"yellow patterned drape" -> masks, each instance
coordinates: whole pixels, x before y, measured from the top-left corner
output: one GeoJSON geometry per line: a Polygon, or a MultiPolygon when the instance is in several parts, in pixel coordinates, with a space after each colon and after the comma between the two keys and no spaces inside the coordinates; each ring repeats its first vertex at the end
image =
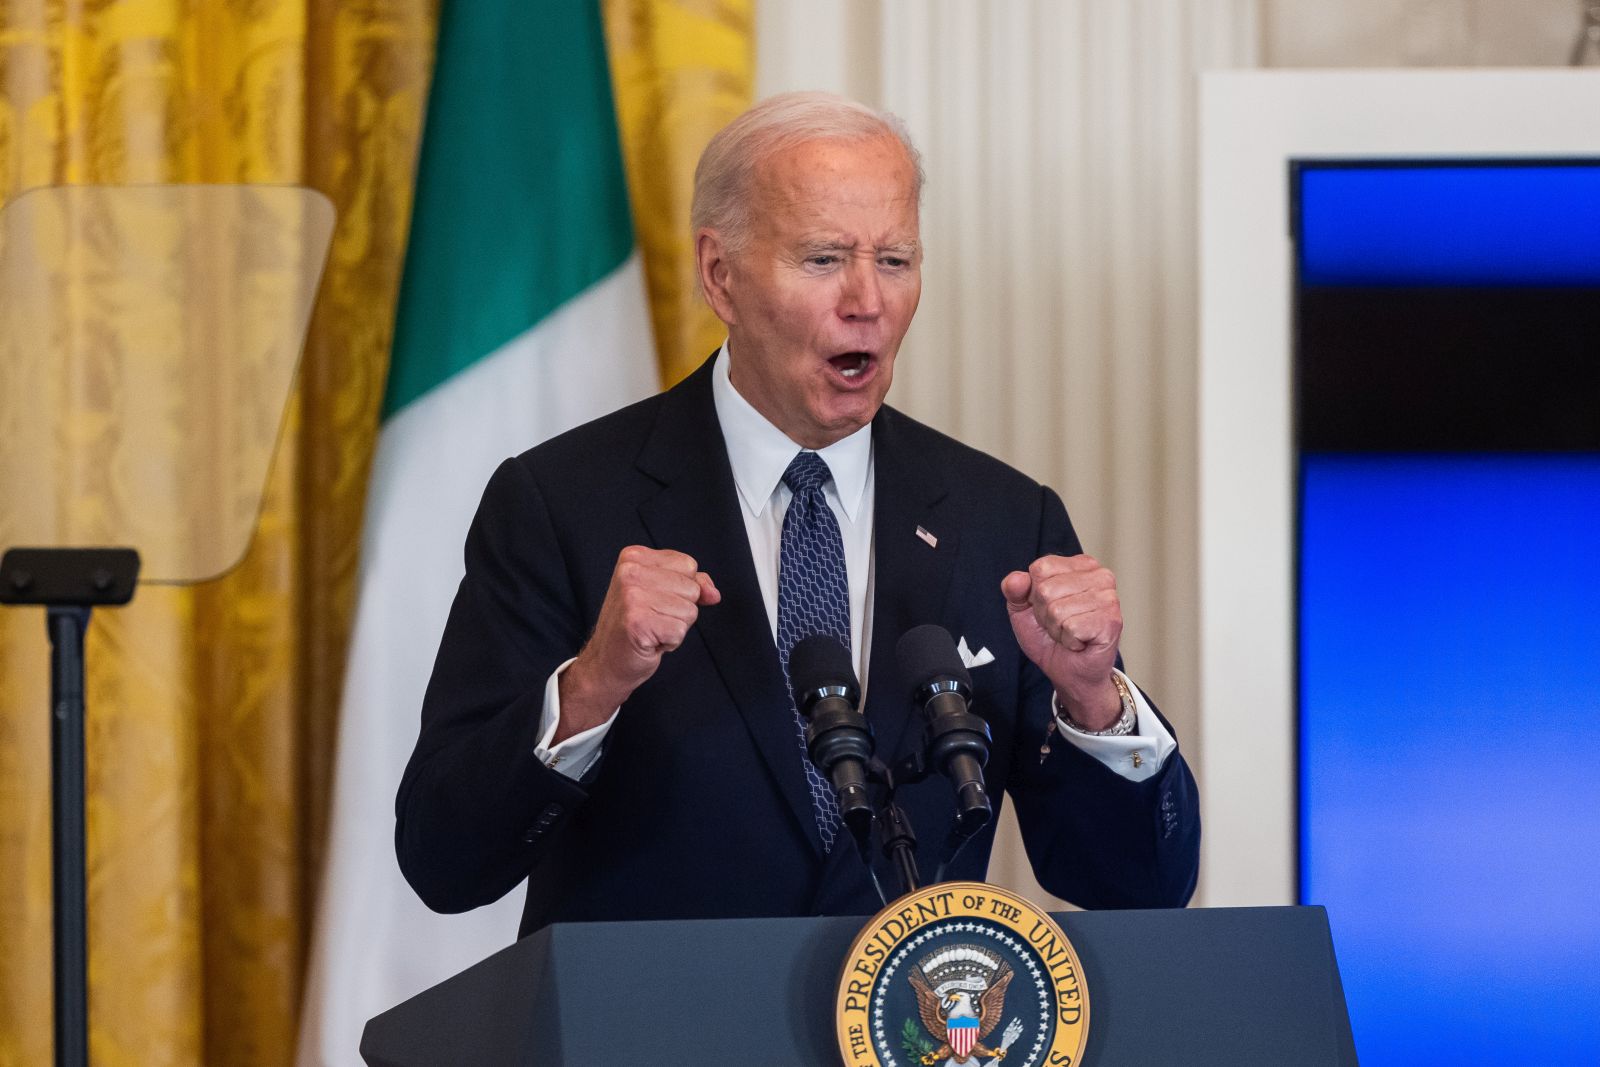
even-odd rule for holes
{"type": "MultiPolygon", "coordinates": [[[[335,721],[353,601],[361,516],[388,351],[432,46],[435,0],[0,0],[0,207],[28,189],[62,183],[257,182],[305,184],[330,196],[338,212],[333,247],[250,553],[227,577],[190,590],[142,586],[130,607],[97,612],[89,630],[88,757],[91,1060],[99,1067],[290,1064],[325,825],[335,721]]],[[[677,381],[719,341],[722,331],[694,294],[687,216],[693,163],[708,136],[749,103],[752,83],[751,0],[604,0],[624,146],[664,380],[677,381]]],[[[41,609],[0,609],[0,1067],[48,1064],[51,1054],[48,660],[41,609]]]]}
{"type": "Polygon", "coordinates": [[[709,137],[751,104],[754,72],[752,0],[602,0],[637,239],[644,256],[655,339],[664,384],[670,386],[688,374],[722,341],[724,331],[695,289],[692,241],[688,225],[694,166],[709,137]]]}
{"type": "MultiPolygon", "coordinates": [[[[315,187],[333,199],[339,218],[319,304],[250,554],[228,577],[191,590],[142,587],[128,608],[96,612],[90,629],[87,731],[91,1056],[97,1067],[180,1065],[284,1065],[292,1060],[358,545],[361,509],[380,396],[432,42],[431,0],[373,0],[343,5],[287,0],[10,0],[0,4],[0,202],[52,183],[291,182],[315,187]]],[[[0,1066],[33,1066],[52,1059],[47,652],[41,609],[0,609],[0,1066]]]]}

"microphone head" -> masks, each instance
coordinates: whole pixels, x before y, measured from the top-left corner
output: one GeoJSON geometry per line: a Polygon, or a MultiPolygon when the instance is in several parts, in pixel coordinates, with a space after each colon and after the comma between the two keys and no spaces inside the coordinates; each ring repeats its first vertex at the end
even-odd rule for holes
{"type": "Polygon", "coordinates": [[[809,696],[824,688],[843,688],[851,695],[852,704],[858,699],[859,687],[848,650],[835,638],[824,635],[813,635],[798,641],[789,655],[789,675],[797,706],[805,711],[809,696]]]}
{"type": "Polygon", "coordinates": [[[938,679],[953,679],[971,691],[971,675],[962,662],[956,643],[947,630],[935,624],[928,624],[913,628],[901,636],[896,647],[897,658],[904,677],[918,690],[938,679]]]}

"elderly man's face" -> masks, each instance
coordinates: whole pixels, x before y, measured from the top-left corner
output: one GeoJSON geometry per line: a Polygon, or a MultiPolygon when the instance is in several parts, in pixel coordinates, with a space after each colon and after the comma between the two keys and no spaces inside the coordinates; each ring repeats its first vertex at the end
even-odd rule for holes
{"type": "Polygon", "coordinates": [[[737,255],[725,255],[713,234],[699,239],[702,273],[713,307],[728,326],[732,383],[761,413],[803,447],[823,448],[869,423],[889,390],[895,357],[920,298],[920,252],[914,168],[897,139],[887,136],[866,142],[811,141],[768,157],[758,166],[751,241],[737,255]]]}

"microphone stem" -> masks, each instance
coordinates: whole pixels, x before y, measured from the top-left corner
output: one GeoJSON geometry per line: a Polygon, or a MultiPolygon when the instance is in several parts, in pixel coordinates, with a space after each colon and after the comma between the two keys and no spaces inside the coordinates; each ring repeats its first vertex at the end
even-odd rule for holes
{"type": "Polygon", "coordinates": [[[909,846],[901,845],[896,849],[895,858],[899,870],[905,893],[910,893],[919,888],[918,873],[909,846]]]}
{"type": "Polygon", "coordinates": [[[891,797],[887,802],[885,811],[887,831],[884,847],[885,852],[893,861],[900,876],[903,894],[912,892],[921,887],[914,856],[915,836],[908,819],[903,810],[891,797]]]}
{"type": "Polygon", "coordinates": [[[946,843],[946,856],[938,866],[934,880],[934,884],[941,883],[946,880],[946,875],[950,867],[976,834],[970,833],[963,833],[958,829],[953,829],[949,839],[946,843]]]}
{"type": "Polygon", "coordinates": [[[876,871],[872,865],[869,858],[867,862],[867,870],[869,874],[871,882],[876,893],[884,907],[888,906],[889,900],[876,871]]]}

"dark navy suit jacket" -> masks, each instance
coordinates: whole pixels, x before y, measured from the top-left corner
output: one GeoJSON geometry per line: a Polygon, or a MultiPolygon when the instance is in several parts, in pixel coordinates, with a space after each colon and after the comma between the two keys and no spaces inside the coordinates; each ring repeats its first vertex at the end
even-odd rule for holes
{"type": "MultiPolygon", "coordinates": [[[[678,387],[550,440],[498,467],[465,542],[466,573],[451,611],[422,710],[422,729],[397,796],[397,848],[402,871],[425,902],[438,911],[461,911],[494,901],[528,877],[522,934],[554,921],[869,914],[880,905],[849,838],[824,854],[805,785],[794,724],[713,404],[710,361],[678,387]],[[580,783],[544,767],[534,754],[545,684],[558,665],[577,653],[597,618],[619,551],[634,543],[692,555],[722,591],[722,603],[704,608],[686,640],[625,703],[604,743],[603,756],[580,783]]],[[[1058,738],[1040,758],[1051,714],[1049,683],[1018,649],[999,587],[1002,576],[1046,554],[1082,551],[1057,494],[997,461],[884,406],[874,420],[875,579],[866,713],[886,760],[911,750],[922,730],[894,656],[895,642],[910,627],[932,622],[995,654],[994,663],[973,670],[974,707],[992,726],[989,790],[1014,802],[1030,860],[1044,888],[1085,908],[1180,906],[1192,895],[1198,867],[1199,821],[1195,783],[1179,752],[1146,782],[1132,783],[1058,738]],[[937,536],[936,547],[915,535],[918,525],[937,536]]],[[[955,811],[949,782],[937,776],[901,792],[927,877],[942,856],[955,811]]],[[[992,826],[966,846],[948,876],[982,879],[992,843],[992,826]]]]}

